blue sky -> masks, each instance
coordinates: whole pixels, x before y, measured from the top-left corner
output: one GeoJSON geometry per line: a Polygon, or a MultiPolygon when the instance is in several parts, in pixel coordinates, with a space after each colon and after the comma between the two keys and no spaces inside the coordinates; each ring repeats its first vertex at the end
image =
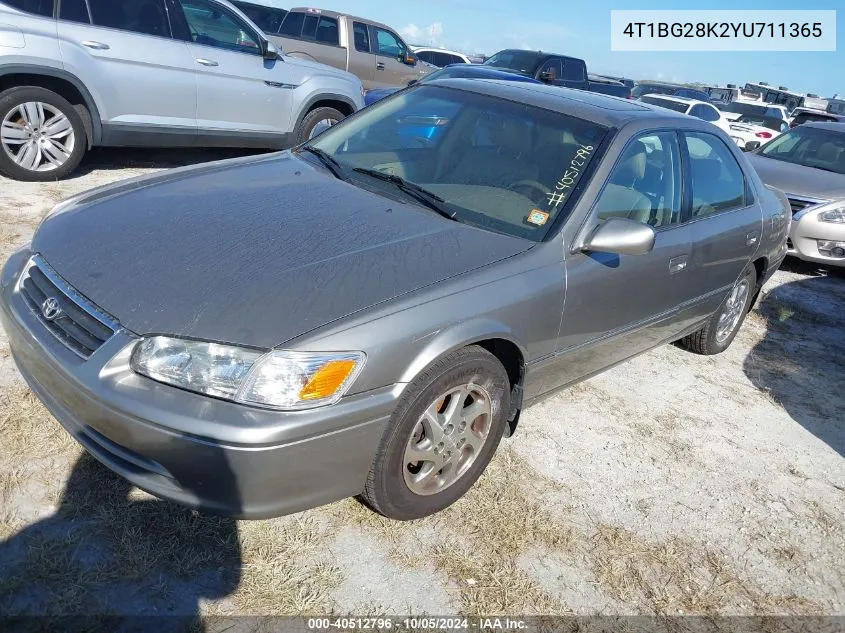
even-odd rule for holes
{"type": "Polygon", "coordinates": [[[845,42],[839,36],[837,52],[759,53],[700,52],[686,53],[610,52],[610,9],[841,9],[837,14],[837,33],[845,33],[845,3],[841,0],[713,0],[693,2],[689,0],[420,0],[323,0],[318,6],[365,16],[388,24],[398,30],[413,44],[434,44],[463,51],[492,53],[506,47],[539,49],[574,55],[586,59],[590,71],[631,77],[726,84],[762,81],[828,97],[836,93],[845,95],[845,42]]]}

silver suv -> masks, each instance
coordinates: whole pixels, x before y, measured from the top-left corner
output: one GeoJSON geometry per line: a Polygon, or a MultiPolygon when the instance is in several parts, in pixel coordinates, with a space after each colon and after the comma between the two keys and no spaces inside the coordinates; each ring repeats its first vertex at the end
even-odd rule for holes
{"type": "Polygon", "coordinates": [[[92,146],[219,147],[248,147],[282,149],[312,137],[339,120],[363,107],[363,88],[354,75],[319,64],[282,55],[247,16],[223,0],[0,0],[0,173],[19,180],[39,181],[60,179],[76,169],[86,150],[92,146]]]}

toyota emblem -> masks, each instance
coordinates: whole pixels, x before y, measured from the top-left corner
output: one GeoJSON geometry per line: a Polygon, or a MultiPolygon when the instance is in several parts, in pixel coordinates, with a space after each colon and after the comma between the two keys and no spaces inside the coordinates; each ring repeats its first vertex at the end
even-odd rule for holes
{"type": "Polygon", "coordinates": [[[41,311],[44,318],[48,321],[53,321],[63,314],[63,310],[57,298],[53,297],[48,297],[43,303],[41,307],[41,311]]]}

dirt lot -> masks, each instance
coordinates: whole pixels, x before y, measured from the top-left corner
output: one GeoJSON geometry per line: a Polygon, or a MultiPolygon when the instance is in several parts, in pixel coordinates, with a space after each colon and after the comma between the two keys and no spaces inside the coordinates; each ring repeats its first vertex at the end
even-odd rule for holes
{"type": "MultiPolygon", "coordinates": [[[[351,500],[276,520],[248,522],[199,515],[141,493],[84,456],[25,387],[12,362],[4,334],[0,336],[0,613],[125,614],[461,613],[468,614],[845,614],[845,364],[845,281],[792,264],[775,276],[729,352],[714,358],[697,357],[673,347],[661,348],[544,402],[524,414],[516,437],[504,442],[489,471],[465,498],[443,514],[410,524],[385,521],[351,500]]],[[[163,167],[221,157],[217,154],[98,152],[90,156],[78,178],[43,186],[0,180],[0,258],[28,239],[45,213],[59,200],[88,188],[163,167]]]]}

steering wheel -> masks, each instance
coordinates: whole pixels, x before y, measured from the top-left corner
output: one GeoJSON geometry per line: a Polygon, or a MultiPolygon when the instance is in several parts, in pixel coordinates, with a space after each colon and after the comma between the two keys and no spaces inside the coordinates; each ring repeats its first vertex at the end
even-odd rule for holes
{"type": "MultiPolygon", "coordinates": [[[[530,190],[532,192],[539,192],[542,198],[543,197],[552,192],[550,189],[538,181],[528,179],[524,179],[515,182],[508,186],[506,189],[525,194],[518,189],[530,190]]],[[[531,200],[537,200],[531,196],[527,195],[531,200]]]]}

